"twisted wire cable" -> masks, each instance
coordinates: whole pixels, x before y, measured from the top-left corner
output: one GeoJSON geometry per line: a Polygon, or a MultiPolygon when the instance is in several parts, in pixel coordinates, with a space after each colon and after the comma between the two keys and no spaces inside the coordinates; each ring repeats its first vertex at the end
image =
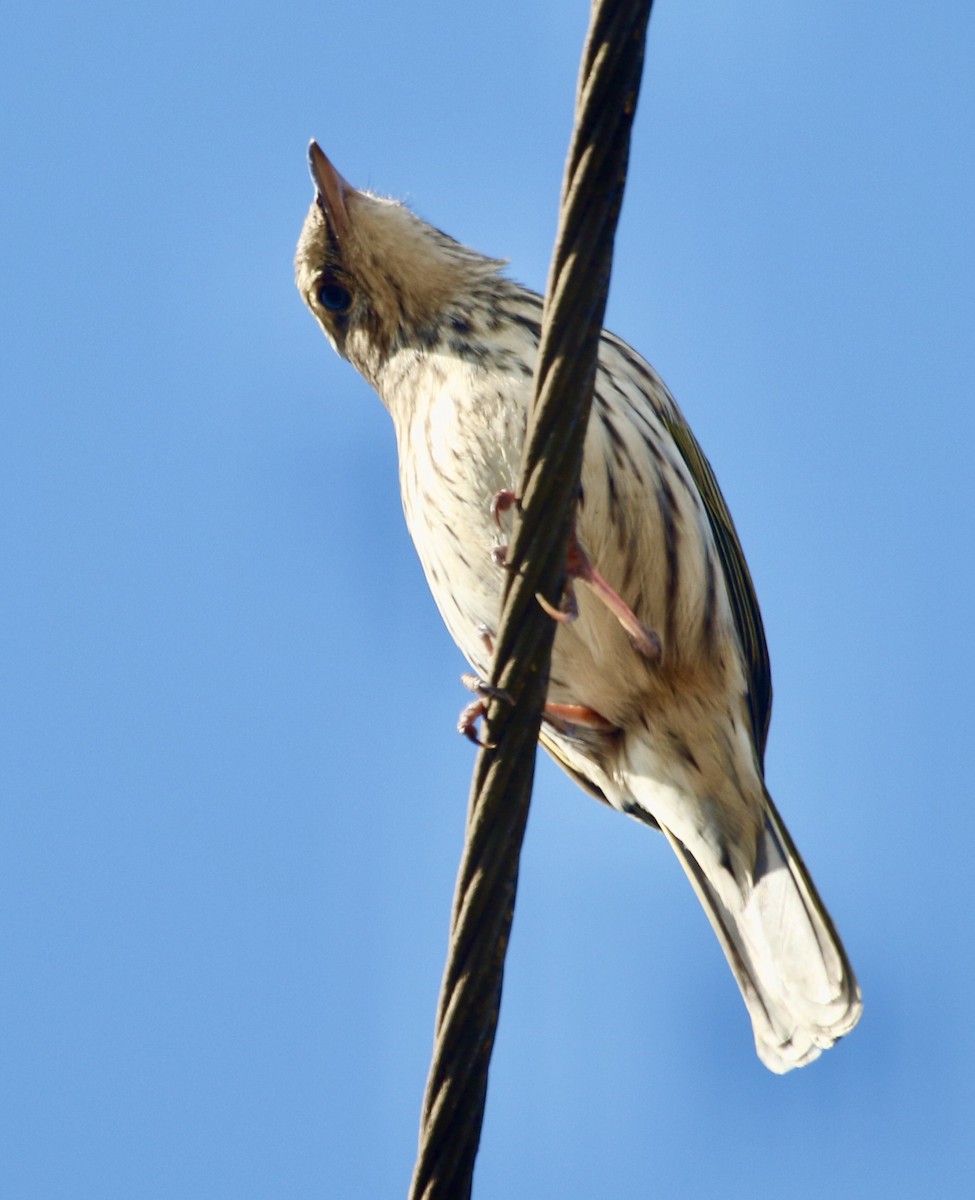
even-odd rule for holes
{"type": "Polygon", "coordinates": [[[582,458],[611,268],[613,244],[626,179],[631,129],[639,91],[651,0],[594,0],[578,83],[575,123],[563,181],[558,232],[546,292],[542,331],[503,598],[490,684],[508,693],[512,700],[491,699],[482,730],[485,743],[474,765],[465,844],[454,896],[448,954],[436,1019],[434,1049],[423,1103],[419,1147],[409,1200],[465,1200],[469,1197],[485,1104],[488,1072],[499,1012],[505,955],[513,916],[520,855],[532,788],[536,749],[556,626],[536,600],[540,594],[557,607],[564,587],[567,546],[577,501],[582,458]]]}

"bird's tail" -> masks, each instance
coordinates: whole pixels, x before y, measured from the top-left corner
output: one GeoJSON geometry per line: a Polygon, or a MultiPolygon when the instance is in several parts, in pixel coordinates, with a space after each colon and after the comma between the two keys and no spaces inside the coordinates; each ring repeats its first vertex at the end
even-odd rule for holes
{"type": "Polygon", "coordinates": [[[751,1017],[758,1056],[771,1071],[781,1074],[811,1061],[856,1025],[862,1010],[861,993],[833,924],[771,799],[767,799],[764,829],[752,878],[742,890],[723,887],[719,891],[687,847],[667,829],[663,830],[682,864],[720,940],[751,1017]]]}

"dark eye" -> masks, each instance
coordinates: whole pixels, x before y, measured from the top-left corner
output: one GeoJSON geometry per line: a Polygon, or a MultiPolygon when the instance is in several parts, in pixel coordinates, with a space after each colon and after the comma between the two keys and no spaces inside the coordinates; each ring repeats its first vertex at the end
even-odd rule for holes
{"type": "Polygon", "coordinates": [[[337,283],[331,282],[325,282],[319,286],[317,294],[318,301],[326,310],[339,314],[344,314],[350,309],[352,301],[349,291],[337,283]]]}

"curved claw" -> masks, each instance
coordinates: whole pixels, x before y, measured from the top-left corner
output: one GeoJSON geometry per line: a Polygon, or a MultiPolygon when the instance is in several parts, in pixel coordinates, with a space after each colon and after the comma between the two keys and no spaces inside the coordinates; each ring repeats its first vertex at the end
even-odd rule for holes
{"type": "Polygon", "coordinates": [[[490,513],[496,524],[500,527],[501,521],[501,515],[506,512],[517,503],[517,497],[515,491],[511,489],[501,489],[493,496],[490,506],[490,513]]]}
{"type": "Polygon", "coordinates": [[[570,623],[576,620],[578,616],[578,606],[571,580],[567,579],[560,607],[556,608],[540,593],[536,593],[535,597],[540,606],[552,619],[562,623],[570,623]]]}
{"type": "Polygon", "coordinates": [[[477,723],[485,714],[487,710],[487,703],[483,700],[476,700],[463,709],[458,719],[457,730],[466,737],[474,744],[481,748],[490,749],[496,748],[494,743],[482,741],[478,734],[477,723]]]}
{"type": "Polygon", "coordinates": [[[488,704],[491,700],[498,700],[510,704],[514,703],[511,694],[505,689],[488,684],[474,674],[466,673],[461,676],[462,684],[478,697],[463,709],[458,719],[457,730],[480,748],[495,749],[497,744],[481,740],[477,728],[477,722],[486,715],[488,704]]]}

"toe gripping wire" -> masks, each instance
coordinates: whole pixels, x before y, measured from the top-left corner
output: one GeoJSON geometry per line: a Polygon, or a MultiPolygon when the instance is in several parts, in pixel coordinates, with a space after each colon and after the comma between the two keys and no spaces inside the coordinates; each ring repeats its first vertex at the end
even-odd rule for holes
{"type": "Polygon", "coordinates": [[[587,426],[612,261],[613,243],[626,179],[631,129],[641,81],[646,31],[652,0],[594,0],[580,71],[574,126],[563,182],[557,238],[549,274],[539,352],[512,538],[508,552],[501,622],[495,642],[490,687],[508,694],[511,703],[495,698],[488,703],[484,742],[474,766],[465,840],[452,909],[448,954],[436,1018],[433,1054],[422,1109],[419,1146],[409,1200],[465,1200],[469,1197],[485,1104],[489,1063],[499,1015],[504,963],[514,909],[520,854],[530,801],[537,741],[556,625],[535,600],[538,593],[557,608],[563,591],[567,550],[578,493],[584,435],[587,426]]]}

